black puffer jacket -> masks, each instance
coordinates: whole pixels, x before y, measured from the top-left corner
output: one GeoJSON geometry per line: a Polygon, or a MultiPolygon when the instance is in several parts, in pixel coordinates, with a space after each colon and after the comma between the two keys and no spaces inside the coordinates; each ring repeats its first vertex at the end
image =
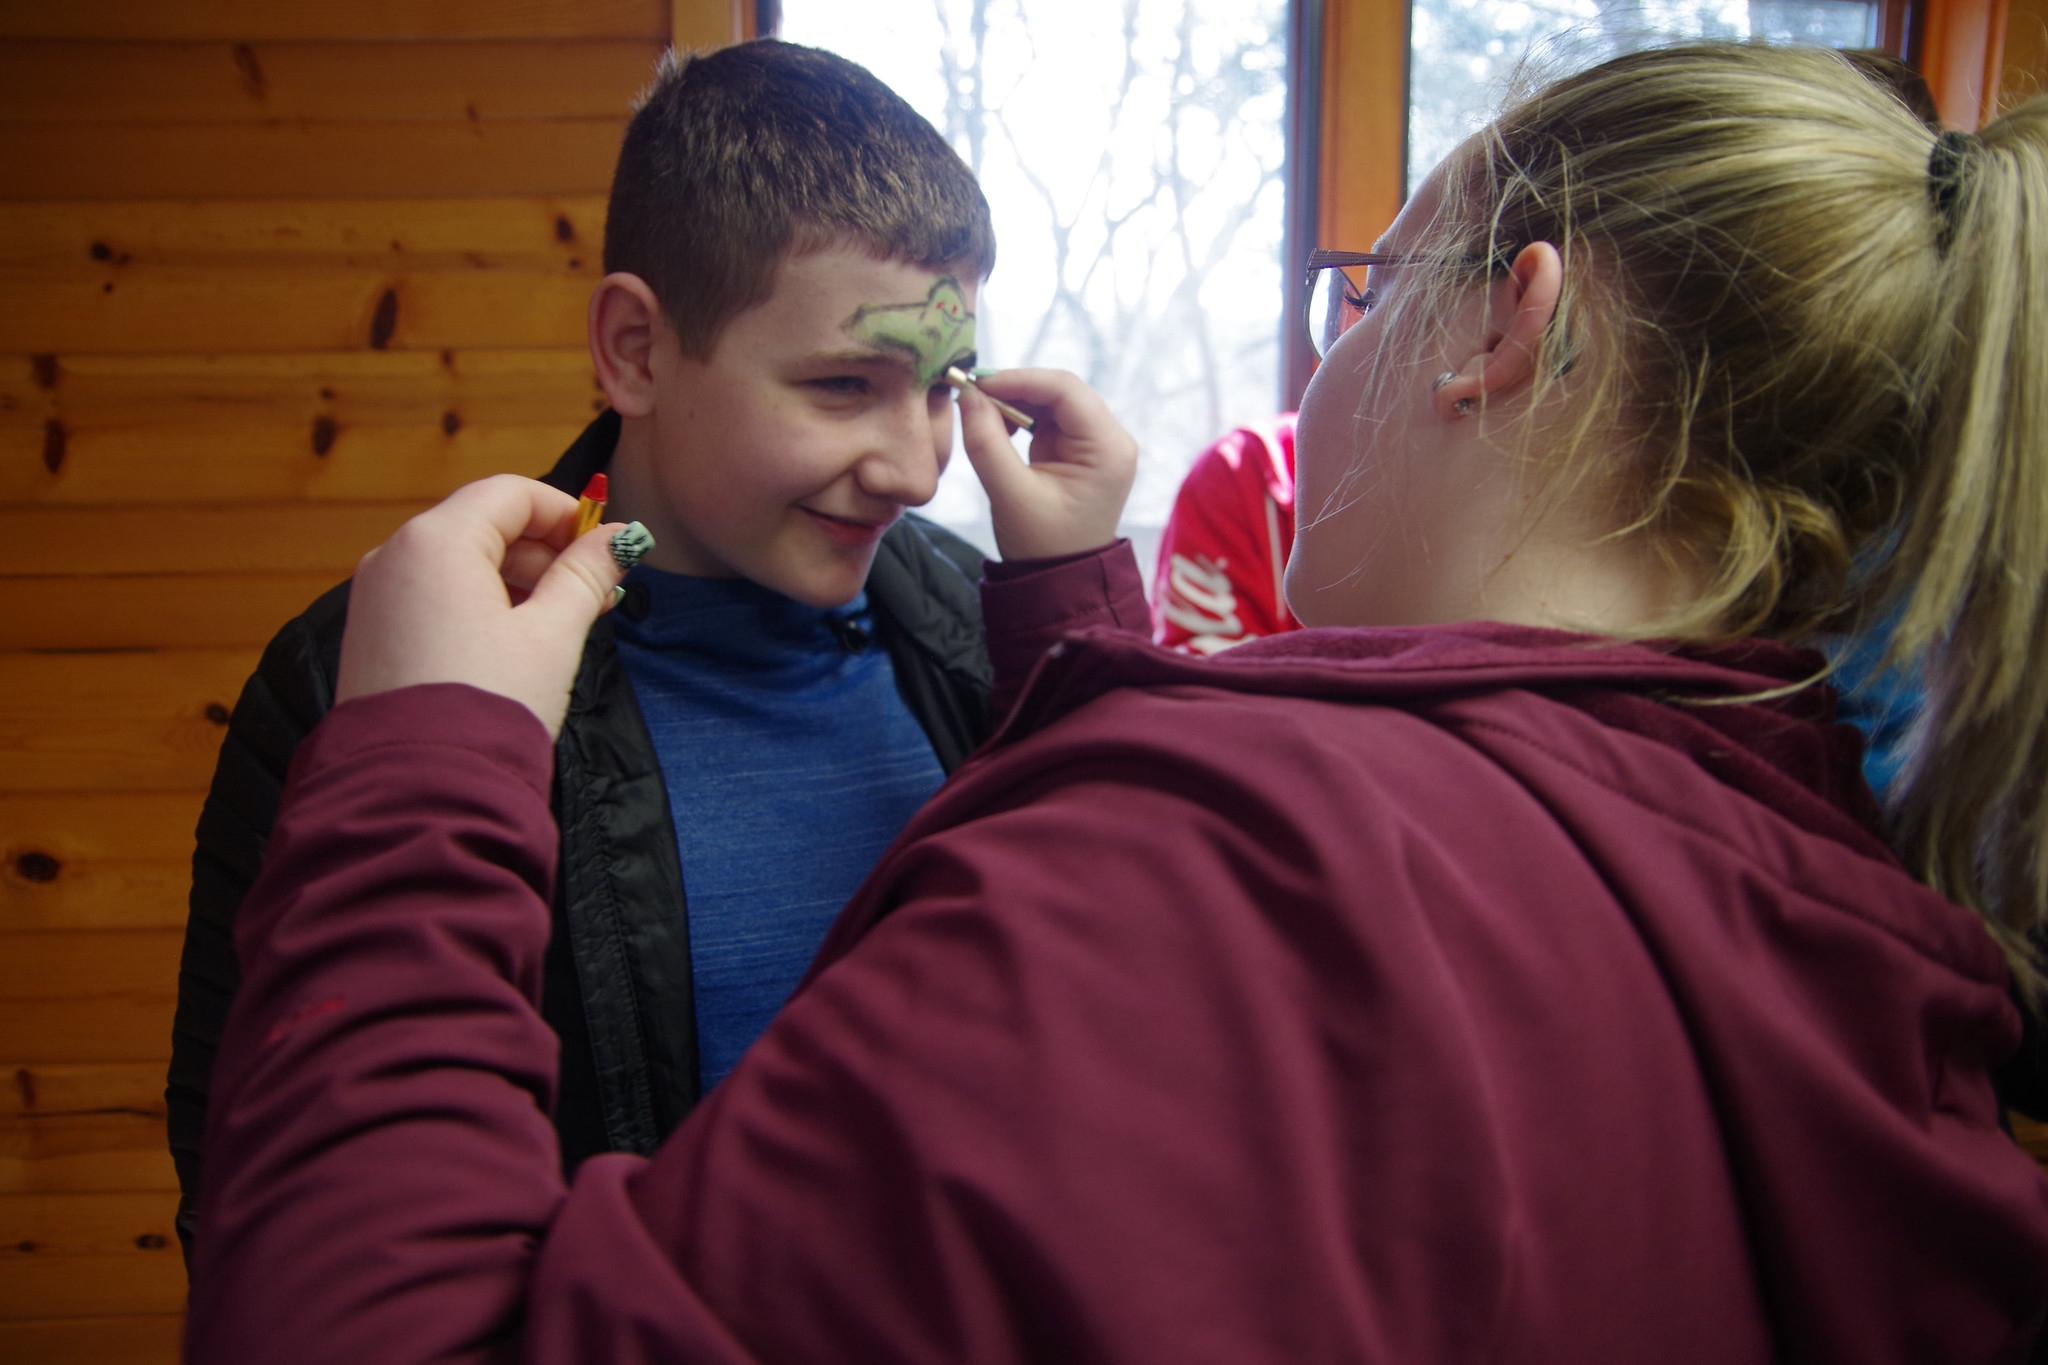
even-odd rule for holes
{"type": "MultiPolygon", "coordinates": [[[[609,617],[599,619],[589,638],[557,748],[556,799],[562,848],[545,989],[545,1013],[563,1041],[556,1119],[567,1167],[602,1151],[651,1152],[698,1100],[698,1084],[688,927],[674,835],[660,765],[619,660],[609,617]]],[[[274,637],[236,705],[200,821],[167,1089],[169,1140],[183,1194],[177,1226],[188,1250],[213,1054],[239,976],[231,932],[240,901],[256,876],[294,747],[331,706],[348,591],[345,582],[324,595],[274,637]]],[[[972,545],[916,517],[904,517],[883,539],[867,585],[880,641],[890,654],[899,688],[950,773],[988,733],[990,676],[977,589],[983,558],[972,545]]],[[[610,461],[619,420],[608,412],[588,428],[544,480],[573,494],[610,461]]],[[[630,595],[619,609],[630,616],[638,604],[630,595]]]]}

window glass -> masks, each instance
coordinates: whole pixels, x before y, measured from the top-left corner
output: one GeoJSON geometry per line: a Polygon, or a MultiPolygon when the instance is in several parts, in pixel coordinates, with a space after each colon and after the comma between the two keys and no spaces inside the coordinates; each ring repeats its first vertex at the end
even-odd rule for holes
{"type": "MultiPolygon", "coordinates": [[[[1286,54],[1286,0],[783,0],[780,37],[838,52],[870,68],[938,127],[980,177],[998,231],[998,267],[982,294],[977,321],[982,364],[1070,368],[1092,384],[1136,435],[1144,453],[1125,528],[1143,543],[1162,525],[1186,466],[1205,445],[1235,425],[1271,419],[1277,394],[1286,54]]],[[[963,457],[948,472],[928,514],[989,546],[985,502],[963,457]]]]}
{"type": "Polygon", "coordinates": [[[1877,46],[1879,5],[1859,0],[1613,0],[1414,0],[1411,16],[1409,129],[1406,167],[1409,192],[1466,137],[1479,129],[1499,106],[1525,57],[1536,80],[1551,79],[1636,47],[1679,38],[1751,39],[1852,48],[1877,46]]]}

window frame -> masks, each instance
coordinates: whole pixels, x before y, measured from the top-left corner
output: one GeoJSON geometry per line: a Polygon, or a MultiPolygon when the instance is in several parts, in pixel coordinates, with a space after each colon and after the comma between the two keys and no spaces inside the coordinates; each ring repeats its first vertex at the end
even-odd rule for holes
{"type": "MultiPolygon", "coordinates": [[[[1281,407],[1296,409],[1315,364],[1312,348],[1298,323],[1301,262],[1314,247],[1361,247],[1386,229],[1405,198],[1411,0],[1290,0],[1289,133],[1284,282],[1281,345],[1281,407]]],[[[1972,131],[1995,112],[2005,73],[2004,42],[2010,0],[1879,0],[1879,46],[1901,56],[1926,76],[1947,124],[1972,131]]]]}
{"type": "MultiPolygon", "coordinates": [[[[1300,263],[1313,248],[1367,243],[1389,224],[1405,198],[1411,0],[1289,0],[1287,154],[1280,332],[1280,407],[1295,409],[1317,362],[1299,324],[1300,263]]],[[[2009,74],[2003,66],[2010,0],[1879,0],[1878,46],[1901,56],[1927,78],[1946,124],[1972,131],[1993,114],[2009,74]]],[[[671,32],[676,46],[708,46],[778,33],[781,0],[671,0],[671,32]]],[[[2034,74],[2048,85],[2048,71],[2034,74]]]]}

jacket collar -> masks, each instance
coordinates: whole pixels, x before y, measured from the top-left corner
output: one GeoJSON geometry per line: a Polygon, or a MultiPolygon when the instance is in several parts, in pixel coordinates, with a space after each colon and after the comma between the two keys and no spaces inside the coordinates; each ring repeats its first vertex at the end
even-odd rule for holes
{"type": "Polygon", "coordinates": [[[991,669],[981,627],[979,585],[927,540],[926,531],[931,523],[907,513],[886,533],[879,547],[866,584],[869,599],[879,614],[899,624],[905,637],[913,641],[939,666],[963,677],[985,690],[991,683],[991,669]]]}
{"type": "Polygon", "coordinates": [[[582,432],[540,481],[577,497],[593,475],[607,468],[616,449],[621,429],[621,419],[615,411],[606,408],[582,432]]]}
{"type": "Polygon", "coordinates": [[[1398,702],[1458,691],[1597,685],[1705,699],[1742,697],[1772,691],[1822,673],[1820,655],[1767,642],[1749,640],[1715,650],[1673,650],[1575,633],[1473,621],[1446,626],[1303,630],[1259,639],[1207,658],[1167,651],[1128,633],[1103,628],[1075,634],[1054,648],[1038,666],[999,737],[1007,742],[1042,727],[1113,687],[1181,684],[1211,686],[1248,693],[1294,695],[1340,700],[1398,702]]]}
{"type": "Polygon", "coordinates": [[[1835,722],[1833,690],[1824,684],[1825,662],[1819,653],[1758,639],[1711,646],[1654,644],[1489,622],[1422,627],[1306,630],[1256,640],[1207,659],[1168,651],[1130,634],[1103,629],[1071,635],[1041,660],[993,744],[1018,740],[1114,688],[1182,685],[1357,703],[1424,705],[1464,695],[1507,690],[1539,691],[1613,728],[1629,731],[1682,752],[1800,825],[1871,856],[1891,861],[1880,810],[1860,775],[1861,739],[1851,726],[1835,722]]]}

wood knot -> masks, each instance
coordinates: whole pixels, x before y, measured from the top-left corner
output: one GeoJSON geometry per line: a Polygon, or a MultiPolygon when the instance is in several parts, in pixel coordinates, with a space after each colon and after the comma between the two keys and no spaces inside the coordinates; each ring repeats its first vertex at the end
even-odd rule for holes
{"type": "Polygon", "coordinates": [[[311,436],[311,444],[313,452],[316,456],[324,457],[330,452],[338,436],[338,425],[332,417],[322,413],[314,419],[311,436]]]}
{"type": "Polygon", "coordinates": [[[102,241],[93,241],[89,247],[89,254],[95,260],[104,262],[112,259],[114,254],[111,248],[102,241]]]}
{"type": "Polygon", "coordinates": [[[574,241],[576,237],[576,232],[572,221],[565,215],[558,215],[554,222],[554,231],[558,241],[565,243],[574,241]]]}
{"type": "Polygon", "coordinates": [[[386,349],[395,331],[398,317],[398,301],[395,289],[387,287],[380,295],[372,318],[369,342],[371,349],[380,350],[386,349]]]}
{"type": "Polygon", "coordinates": [[[444,433],[451,437],[458,433],[463,425],[460,415],[452,409],[443,413],[441,419],[441,427],[444,433]]]}
{"type": "Polygon", "coordinates": [[[53,474],[60,473],[68,451],[68,435],[62,423],[54,418],[45,421],[42,460],[47,471],[53,474]]]}
{"type": "Polygon", "coordinates": [[[205,719],[215,725],[224,727],[229,724],[233,713],[229,708],[217,702],[210,702],[205,707],[203,713],[205,719]]]}
{"type": "Polygon", "coordinates": [[[135,1238],[134,1245],[140,1250],[157,1250],[165,1248],[169,1245],[168,1239],[157,1233],[145,1233],[135,1238]]]}
{"type": "Polygon", "coordinates": [[[16,874],[24,880],[35,883],[48,883],[57,879],[62,866],[59,860],[50,854],[39,851],[28,851],[17,856],[14,866],[16,874]]]}
{"type": "Polygon", "coordinates": [[[60,373],[57,357],[53,354],[36,354],[31,357],[31,367],[35,382],[40,387],[47,390],[53,390],[57,385],[60,373]]]}
{"type": "Polygon", "coordinates": [[[244,89],[253,98],[259,101],[265,99],[267,82],[260,63],[250,44],[235,44],[232,50],[232,56],[244,89]]]}

